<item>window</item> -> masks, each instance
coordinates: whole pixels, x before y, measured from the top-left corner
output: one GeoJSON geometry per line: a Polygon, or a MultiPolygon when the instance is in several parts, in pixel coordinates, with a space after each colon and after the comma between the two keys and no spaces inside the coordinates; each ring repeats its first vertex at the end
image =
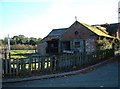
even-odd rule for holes
{"type": "Polygon", "coordinates": [[[77,31],[75,31],[75,35],[78,35],[79,32],[77,31]]]}
{"type": "Polygon", "coordinates": [[[75,48],[79,48],[80,46],[80,42],[75,42],[75,48]]]}

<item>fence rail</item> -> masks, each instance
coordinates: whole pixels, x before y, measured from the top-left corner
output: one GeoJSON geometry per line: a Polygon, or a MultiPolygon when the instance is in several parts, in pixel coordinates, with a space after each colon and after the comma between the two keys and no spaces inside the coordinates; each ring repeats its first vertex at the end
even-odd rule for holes
{"type": "Polygon", "coordinates": [[[105,60],[110,57],[114,56],[114,51],[111,49],[108,50],[92,52],[94,53],[87,55],[83,53],[79,54],[66,54],[54,56],[39,57],[33,58],[16,59],[3,59],[2,62],[3,60],[2,66],[3,70],[2,71],[3,78],[16,77],[22,77],[35,75],[39,75],[48,74],[56,72],[67,71],[72,70],[76,68],[81,68],[92,65],[93,64],[97,63],[103,60],[105,60]]]}

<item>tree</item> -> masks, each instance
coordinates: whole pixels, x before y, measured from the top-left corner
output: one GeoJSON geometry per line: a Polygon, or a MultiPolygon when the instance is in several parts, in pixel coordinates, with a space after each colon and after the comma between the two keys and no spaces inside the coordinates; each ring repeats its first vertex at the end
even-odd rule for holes
{"type": "Polygon", "coordinates": [[[32,37],[30,39],[30,43],[28,44],[32,45],[36,45],[37,41],[37,39],[32,37]]]}
{"type": "Polygon", "coordinates": [[[2,45],[4,41],[1,39],[0,40],[0,45],[2,45]]]}
{"type": "Polygon", "coordinates": [[[11,39],[13,39],[15,44],[25,44],[27,39],[24,35],[17,35],[19,36],[15,36],[11,39]]]}
{"type": "Polygon", "coordinates": [[[6,45],[8,44],[8,38],[6,37],[5,36],[3,44],[6,45]]]}
{"type": "Polygon", "coordinates": [[[10,40],[10,44],[13,45],[15,44],[15,40],[11,38],[10,40]]]}
{"type": "MultiPolygon", "coordinates": [[[[33,46],[37,45],[37,43],[41,41],[41,38],[37,38],[31,37],[30,38],[26,37],[23,35],[19,35],[17,36],[18,35],[14,36],[11,38],[10,39],[10,44],[13,45],[21,44],[22,46],[22,44],[27,45],[33,45],[33,46]]],[[[3,43],[7,45],[8,43],[8,38],[6,36],[3,41],[3,43]]]]}
{"type": "Polygon", "coordinates": [[[43,38],[38,38],[37,41],[38,44],[42,39],[43,38]]]}

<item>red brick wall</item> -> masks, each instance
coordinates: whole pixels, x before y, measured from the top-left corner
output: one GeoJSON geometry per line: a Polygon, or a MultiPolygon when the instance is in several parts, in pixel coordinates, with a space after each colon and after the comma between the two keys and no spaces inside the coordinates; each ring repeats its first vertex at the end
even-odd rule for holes
{"type": "Polygon", "coordinates": [[[61,38],[62,40],[66,40],[77,39],[85,39],[90,38],[90,35],[94,35],[94,33],[93,33],[88,29],[81,24],[76,22],[77,23],[75,23],[69,27],[71,28],[67,29],[69,30],[65,32],[61,38]],[[76,36],[75,33],[77,30],[78,32],[78,33],[76,36]]]}

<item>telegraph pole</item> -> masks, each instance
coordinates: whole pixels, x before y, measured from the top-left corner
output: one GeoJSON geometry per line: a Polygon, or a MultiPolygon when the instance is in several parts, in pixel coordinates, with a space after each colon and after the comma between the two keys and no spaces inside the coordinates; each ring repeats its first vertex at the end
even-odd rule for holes
{"type": "Polygon", "coordinates": [[[8,56],[10,59],[10,38],[8,33],[8,56]]]}

